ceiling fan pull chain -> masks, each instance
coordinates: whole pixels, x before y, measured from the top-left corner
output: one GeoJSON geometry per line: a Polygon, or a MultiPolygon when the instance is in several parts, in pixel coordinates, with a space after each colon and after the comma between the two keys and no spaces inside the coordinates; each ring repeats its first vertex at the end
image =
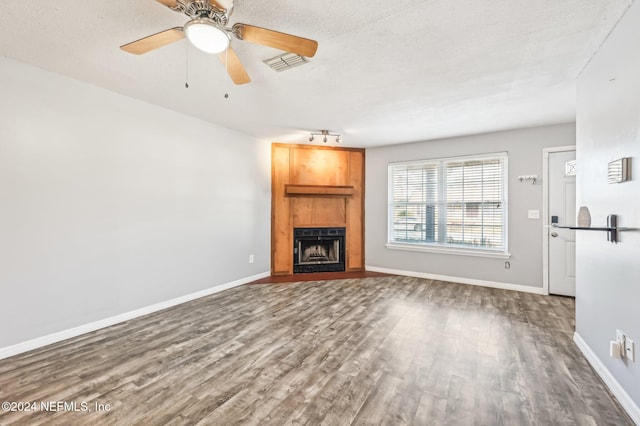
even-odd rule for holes
{"type": "Polygon", "coordinates": [[[186,58],[185,65],[186,63],[185,75],[185,88],[189,89],[189,82],[188,84],[189,76],[189,44],[187,43],[185,43],[186,49],[186,58]]]}
{"type": "Polygon", "coordinates": [[[225,82],[225,91],[224,98],[227,99],[229,98],[228,90],[229,88],[229,82],[228,63],[228,58],[229,46],[225,51],[225,75],[226,73],[225,82]]]}

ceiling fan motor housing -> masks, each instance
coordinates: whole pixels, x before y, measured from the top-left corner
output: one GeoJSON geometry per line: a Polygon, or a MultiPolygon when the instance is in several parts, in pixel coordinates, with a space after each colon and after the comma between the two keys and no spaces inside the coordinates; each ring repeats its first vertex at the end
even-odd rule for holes
{"type": "Polygon", "coordinates": [[[230,15],[229,11],[216,7],[208,1],[195,0],[182,5],[180,12],[181,12],[192,18],[208,18],[223,26],[227,25],[229,16],[230,15]]]}

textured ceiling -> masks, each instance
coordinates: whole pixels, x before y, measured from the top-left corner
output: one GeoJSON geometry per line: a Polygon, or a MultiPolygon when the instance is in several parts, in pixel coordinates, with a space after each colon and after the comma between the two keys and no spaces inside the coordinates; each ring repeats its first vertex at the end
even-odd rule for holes
{"type": "Polygon", "coordinates": [[[575,79],[633,0],[426,0],[348,0],[236,0],[230,23],[242,22],[318,40],[320,49],[310,63],[278,74],[261,62],[283,52],[233,39],[232,43],[253,81],[245,86],[233,86],[217,58],[204,54],[182,41],[141,56],[124,53],[118,46],[150,34],[185,23],[188,18],[152,0],[60,1],[25,0],[4,2],[0,16],[0,54],[248,134],[260,140],[307,143],[308,131],[326,129],[343,134],[344,146],[375,146],[538,125],[568,122],[575,119],[575,79]],[[184,88],[187,73],[190,88],[184,88]]]}

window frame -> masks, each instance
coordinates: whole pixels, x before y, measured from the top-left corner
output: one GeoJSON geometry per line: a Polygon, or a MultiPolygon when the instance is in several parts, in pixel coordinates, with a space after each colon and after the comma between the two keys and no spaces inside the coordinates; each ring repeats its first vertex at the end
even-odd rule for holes
{"type": "MultiPolygon", "coordinates": [[[[387,241],[385,245],[388,249],[402,250],[472,256],[507,259],[511,256],[508,250],[508,182],[509,178],[508,157],[508,152],[495,152],[472,155],[444,157],[407,161],[389,162],[387,169],[388,184],[387,201],[387,241]],[[394,201],[393,168],[400,166],[426,166],[436,164],[438,180],[437,185],[439,192],[446,186],[446,176],[443,182],[442,177],[446,172],[446,164],[457,162],[489,160],[487,159],[500,159],[502,163],[502,196],[503,208],[502,227],[503,247],[497,248],[490,248],[458,244],[446,244],[446,236],[441,237],[445,242],[428,242],[422,241],[418,242],[398,241],[393,239],[394,201]]],[[[436,204],[446,205],[446,194],[439,193],[436,204]]],[[[446,218],[446,210],[437,215],[446,218]]],[[[446,229],[446,223],[442,226],[446,229]]]]}

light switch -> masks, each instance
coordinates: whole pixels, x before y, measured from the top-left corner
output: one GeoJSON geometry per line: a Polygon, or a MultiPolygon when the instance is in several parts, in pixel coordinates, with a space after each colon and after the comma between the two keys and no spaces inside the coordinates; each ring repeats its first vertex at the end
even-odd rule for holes
{"type": "Polygon", "coordinates": [[[528,210],[528,219],[540,219],[540,211],[538,210],[528,210]]]}

